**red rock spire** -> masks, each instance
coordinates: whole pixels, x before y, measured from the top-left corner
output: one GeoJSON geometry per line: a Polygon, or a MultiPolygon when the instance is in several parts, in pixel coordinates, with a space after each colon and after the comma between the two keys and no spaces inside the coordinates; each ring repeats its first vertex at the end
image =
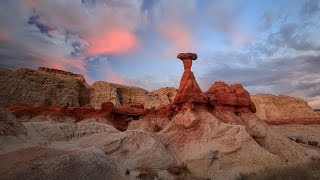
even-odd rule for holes
{"type": "Polygon", "coordinates": [[[184,72],[182,77],[180,83],[179,89],[176,96],[175,95],[174,103],[178,105],[180,105],[184,103],[204,103],[208,102],[206,97],[203,93],[198,84],[191,69],[192,65],[192,61],[197,59],[197,54],[193,53],[180,53],[176,58],[181,59],[184,65],[184,72]]]}

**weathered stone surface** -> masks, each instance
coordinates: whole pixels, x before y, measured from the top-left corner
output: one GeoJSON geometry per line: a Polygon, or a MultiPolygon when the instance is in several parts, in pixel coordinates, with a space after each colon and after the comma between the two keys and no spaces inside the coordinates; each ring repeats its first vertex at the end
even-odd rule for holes
{"type": "Polygon", "coordinates": [[[25,173],[31,170],[24,168],[28,165],[33,168],[34,160],[29,161],[24,158],[36,158],[41,165],[44,161],[43,167],[49,170],[44,174],[35,170],[32,177],[41,178],[55,172],[54,177],[60,174],[67,178],[78,177],[88,172],[89,174],[84,177],[103,179],[106,177],[113,179],[104,172],[106,171],[101,172],[100,166],[106,166],[106,170],[110,170],[108,164],[100,162],[116,162],[116,164],[111,163],[114,167],[111,172],[118,172],[121,176],[124,175],[126,179],[134,179],[138,174],[134,171],[143,166],[149,167],[159,172],[159,178],[162,177],[162,173],[160,173],[176,163],[175,159],[170,154],[162,142],[151,134],[138,130],[121,132],[108,125],[94,122],[92,123],[63,123],[41,122],[25,122],[28,132],[28,140],[20,141],[7,141],[5,147],[0,146],[0,156],[1,162],[8,162],[12,160],[12,156],[18,151],[23,158],[9,162],[14,164],[17,160],[20,165],[18,169],[12,170],[11,166],[0,170],[0,177],[4,177],[7,172],[12,172],[15,177],[20,177],[24,176],[29,177],[25,173]],[[56,155],[51,156],[50,152],[43,152],[40,158],[37,150],[25,151],[24,147],[33,147],[36,143],[46,149],[62,149],[56,155]],[[60,172],[60,168],[66,168],[68,171],[78,167],[77,171],[80,170],[85,171],[77,176],[60,172]],[[76,161],[69,153],[74,153],[79,157],[76,161]],[[97,174],[106,175],[104,178],[96,177],[92,177],[97,174]],[[81,153],[84,152],[88,157],[84,158],[81,153]],[[125,175],[126,170],[131,172],[125,175]],[[51,161],[55,158],[59,158],[55,161],[51,161]],[[92,170],[96,172],[90,173],[92,170]],[[46,167],[51,165],[53,167],[46,167]]]}
{"type": "Polygon", "coordinates": [[[175,97],[174,102],[176,104],[181,104],[189,102],[196,103],[205,103],[207,102],[207,98],[206,97],[203,93],[195,79],[193,72],[189,70],[185,70],[181,79],[179,89],[175,97]]]}
{"type": "Polygon", "coordinates": [[[141,109],[141,105],[137,107],[137,105],[129,105],[125,104],[117,108],[113,111],[113,113],[118,114],[123,114],[129,116],[134,116],[138,117],[142,116],[144,111],[144,109],[143,105],[141,109]]]}
{"type": "Polygon", "coordinates": [[[89,101],[89,92],[85,84],[77,79],[73,78],[65,78],[57,76],[43,72],[24,68],[12,72],[0,77],[0,104],[22,103],[26,103],[31,104],[36,103],[57,104],[62,105],[79,106],[87,104],[89,101]]]}
{"type": "Polygon", "coordinates": [[[256,142],[246,131],[245,126],[231,125],[221,122],[218,118],[201,108],[193,110],[180,111],[163,130],[156,135],[167,145],[169,150],[175,157],[179,164],[184,164],[194,176],[198,177],[216,179],[231,179],[236,177],[241,172],[254,171],[261,168],[281,163],[281,159],[265,150],[260,146],[256,142]]]}
{"type": "Polygon", "coordinates": [[[311,158],[320,158],[318,151],[310,149],[305,148],[294,142],[293,142],[286,137],[276,131],[271,127],[252,113],[250,112],[243,112],[238,114],[244,123],[247,132],[266,150],[271,153],[276,155],[286,162],[293,163],[297,163],[301,162],[306,161],[311,158]]]}
{"type": "Polygon", "coordinates": [[[173,99],[175,95],[177,90],[173,88],[163,88],[150,92],[147,91],[141,88],[127,86],[110,83],[100,81],[94,83],[91,88],[90,95],[90,104],[92,104],[94,108],[98,109],[103,102],[111,101],[117,108],[123,104],[143,104],[145,108],[157,107],[160,105],[169,104],[173,99]]]}
{"type": "Polygon", "coordinates": [[[6,76],[12,72],[12,70],[10,69],[5,68],[1,67],[0,68],[0,77],[5,76],[6,76]]]}
{"type": "MultiPolygon", "coordinates": [[[[167,88],[151,92],[138,88],[102,82],[95,83],[91,90],[90,103],[80,107],[74,107],[40,103],[28,104],[13,104],[5,106],[10,110],[23,122],[23,126],[12,116],[8,117],[14,121],[0,121],[4,124],[0,138],[0,162],[5,162],[0,169],[0,179],[6,179],[12,177],[19,179],[24,178],[45,179],[66,177],[72,179],[105,179],[105,177],[117,179],[135,179],[139,174],[139,169],[147,167],[157,174],[159,179],[175,179],[171,176],[161,172],[168,170],[174,175],[181,174],[181,170],[173,167],[183,167],[190,175],[199,178],[224,179],[233,179],[240,174],[259,170],[267,167],[299,163],[320,157],[318,133],[319,129],[315,125],[294,127],[276,126],[272,127],[253,114],[255,107],[248,92],[239,84],[229,85],[222,82],[215,83],[204,96],[191,70],[192,58],[183,59],[185,68],[177,94],[175,89],[167,88]],[[20,132],[24,136],[15,136],[20,132]]],[[[62,78],[43,72],[29,72],[38,73],[46,77],[62,78]]],[[[17,72],[4,72],[6,78],[17,72]]],[[[28,74],[20,79],[30,79],[28,74]]]]}
{"type": "Polygon", "coordinates": [[[197,55],[193,53],[180,53],[177,57],[177,58],[181,59],[184,65],[184,72],[181,78],[179,88],[174,100],[174,104],[181,106],[184,104],[189,104],[188,106],[193,103],[204,104],[208,101],[206,97],[203,93],[198,84],[192,71],[191,70],[192,64],[192,60],[196,60],[197,59],[197,55]]]}
{"type": "Polygon", "coordinates": [[[269,123],[276,122],[279,124],[298,123],[302,123],[306,122],[315,123],[320,122],[320,115],[315,112],[307,103],[301,99],[288,96],[280,95],[279,96],[268,94],[259,94],[251,96],[251,97],[256,106],[257,110],[256,115],[263,120],[269,123]]]}
{"type": "Polygon", "coordinates": [[[5,109],[0,107],[0,136],[11,136],[24,135],[26,134],[26,130],[22,123],[17,120],[9,111],[5,109]]]}
{"type": "Polygon", "coordinates": [[[75,78],[81,81],[81,82],[85,83],[85,79],[82,74],[77,74],[70,72],[65,71],[57,69],[55,69],[44,67],[39,67],[38,70],[41,71],[52,74],[63,77],[68,77],[75,78]]]}
{"type": "Polygon", "coordinates": [[[141,118],[137,121],[130,121],[127,129],[129,130],[142,129],[148,132],[153,133],[159,132],[163,130],[166,127],[170,121],[170,119],[165,117],[159,117],[155,115],[151,115],[151,114],[141,118]]]}
{"type": "Polygon", "coordinates": [[[226,83],[222,82],[215,82],[209,89],[206,93],[206,96],[208,96],[210,103],[215,106],[224,105],[228,105],[233,106],[237,105],[237,98],[234,92],[235,91],[233,87],[232,86],[228,86],[226,83]]]}
{"type": "Polygon", "coordinates": [[[298,141],[296,140],[299,139],[306,144],[308,144],[316,147],[320,147],[320,125],[316,124],[305,125],[297,124],[289,124],[285,125],[277,125],[271,126],[274,130],[275,131],[285,136],[294,141],[298,141]]]}
{"type": "Polygon", "coordinates": [[[209,89],[206,93],[205,93],[208,98],[211,105],[216,106],[233,106],[238,108],[241,107],[246,107],[252,112],[256,112],[255,106],[253,102],[250,98],[250,96],[248,92],[239,84],[235,84],[231,85],[230,86],[223,82],[215,82],[209,89]]]}
{"type": "Polygon", "coordinates": [[[118,180],[125,180],[124,175],[117,166],[116,162],[112,159],[106,156],[104,152],[101,150],[93,148],[82,150],[75,150],[71,151],[48,148],[33,147],[31,148],[27,148],[5,154],[0,155],[0,178],[3,179],[103,179],[118,180]]]}
{"type": "Polygon", "coordinates": [[[89,104],[83,107],[64,107],[56,105],[48,106],[41,105],[37,104],[32,106],[27,104],[18,104],[8,105],[7,108],[18,118],[23,119],[23,121],[42,121],[51,120],[57,122],[78,122],[82,121],[91,122],[99,122],[109,124],[122,131],[127,130],[128,120],[129,117],[139,118],[143,113],[144,109],[128,106],[130,105],[124,105],[118,108],[114,108],[113,104],[111,102],[103,103],[101,109],[96,110],[89,104]],[[66,119],[71,118],[71,121],[66,119]]]}
{"type": "Polygon", "coordinates": [[[193,53],[192,53],[186,52],[188,53],[179,53],[177,56],[178,59],[183,60],[188,59],[192,60],[196,60],[197,58],[197,54],[193,53]]]}

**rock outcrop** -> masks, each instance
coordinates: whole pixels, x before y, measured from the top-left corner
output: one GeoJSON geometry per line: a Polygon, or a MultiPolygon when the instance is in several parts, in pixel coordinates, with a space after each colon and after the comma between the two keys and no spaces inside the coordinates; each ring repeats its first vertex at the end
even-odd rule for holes
{"type": "MultiPolygon", "coordinates": [[[[0,160],[5,163],[0,164],[0,179],[17,178],[45,179],[49,178],[58,179],[62,177],[66,179],[139,179],[187,179],[183,174],[201,179],[236,179],[241,174],[254,173],[265,168],[299,164],[314,159],[320,159],[319,136],[319,125],[283,125],[271,126],[266,119],[279,118],[283,115],[288,123],[292,119],[302,118],[299,111],[298,115],[288,114],[280,106],[284,106],[292,100],[277,102],[270,108],[262,107],[268,110],[275,108],[275,114],[268,111],[263,111],[265,119],[258,118],[261,111],[261,103],[254,104],[249,94],[240,84],[228,85],[222,82],[214,83],[206,93],[201,90],[191,70],[193,60],[197,59],[197,55],[193,53],[181,53],[177,57],[183,60],[184,68],[184,73],[181,79],[179,90],[167,88],[151,92],[138,88],[102,82],[95,83],[90,90],[90,103],[80,107],[55,105],[61,103],[49,104],[38,102],[31,104],[16,103],[22,100],[15,96],[16,104],[8,104],[4,106],[11,111],[16,117],[12,115],[7,110],[3,115],[0,110],[1,123],[0,146],[0,160]]],[[[20,82],[24,86],[27,82],[35,86],[40,86],[41,93],[56,78],[63,82],[68,81],[73,82],[72,77],[65,78],[44,72],[25,70],[10,87],[18,87],[20,82]],[[44,80],[38,80],[39,76],[44,80]]],[[[30,89],[24,90],[17,88],[12,91],[18,94],[27,93],[29,99],[34,97],[30,89]]],[[[286,110],[292,113],[294,110],[306,106],[296,102],[293,109],[287,109],[291,106],[286,106],[286,110]]],[[[7,82],[16,72],[3,72],[7,82]]],[[[311,116],[311,110],[306,113],[311,116]]],[[[75,101],[71,98],[66,101],[75,101]]],[[[4,86],[0,90],[6,90],[4,86]]],[[[73,80],[83,83],[77,79],[73,80]]]]}
{"type": "Polygon", "coordinates": [[[143,104],[145,108],[150,108],[168,104],[172,101],[176,93],[176,89],[172,88],[163,88],[150,92],[147,91],[141,88],[122,85],[110,83],[100,81],[95,83],[91,86],[90,95],[90,104],[95,108],[100,108],[101,104],[109,101],[113,103],[117,107],[123,104],[143,104]]]}
{"type": "Polygon", "coordinates": [[[1,162],[0,165],[0,175],[1,179],[106,179],[106,177],[111,180],[125,180],[124,174],[120,174],[121,172],[113,159],[107,157],[102,150],[93,148],[81,150],[72,150],[74,151],[63,150],[41,147],[30,147],[32,148],[27,148],[0,155],[1,162]]]}
{"type": "Polygon", "coordinates": [[[301,99],[282,95],[277,96],[268,94],[258,94],[251,97],[256,106],[257,111],[256,114],[258,117],[270,124],[293,124],[291,123],[300,124],[320,124],[320,115],[315,112],[307,103],[301,99]]]}
{"type": "Polygon", "coordinates": [[[285,125],[276,125],[272,126],[274,130],[275,131],[281,134],[298,143],[305,144],[320,148],[320,125],[316,124],[305,125],[295,124],[287,124],[285,125]]]}
{"type": "Polygon", "coordinates": [[[79,80],[84,83],[85,83],[85,77],[84,79],[83,75],[65,71],[57,69],[55,69],[44,67],[39,67],[38,70],[41,71],[48,73],[53,74],[57,76],[66,77],[64,78],[68,77],[75,78],[79,80]]]}
{"type": "Polygon", "coordinates": [[[0,136],[13,136],[24,135],[26,134],[26,130],[22,123],[17,120],[9,111],[5,109],[0,107],[0,136]]]}
{"type": "Polygon", "coordinates": [[[241,107],[245,107],[249,108],[251,112],[256,112],[255,106],[253,102],[250,98],[250,96],[248,92],[239,84],[230,85],[230,86],[223,82],[215,82],[209,89],[206,93],[207,98],[208,97],[209,101],[212,106],[225,106],[241,108],[241,107]]]}
{"type": "Polygon", "coordinates": [[[56,105],[46,106],[42,104],[38,103],[33,105],[23,104],[14,104],[6,106],[7,109],[11,111],[14,115],[22,121],[35,121],[35,118],[38,118],[37,122],[41,119],[45,121],[49,119],[49,116],[51,120],[55,119],[59,122],[64,122],[66,118],[70,118],[72,123],[73,122],[87,121],[86,122],[92,121],[104,123],[109,124],[115,127],[119,130],[123,131],[127,130],[128,122],[133,119],[137,120],[144,113],[144,109],[143,105],[126,105],[126,104],[116,108],[114,106],[111,102],[106,102],[102,104],[100,109],[96,110],[89,104],[83,107],[69,107],[56,105]]]}
{"type": "Polygon", "coordinates": [[[203,93],[198,84],[192,71],[191,70],[192,65],[192,61],[197,59],[197,55],[193,53],[181,53],[176,57],[180,59],[181,59],[184,65],[184,71],[183,75],[181,79],[179,88],[174,100],[174,104],[179,105],[186,103],[193,103],[204,104],[207,102],[207,98],[203,93]]]}
{"type": "Polygon", "coordinates": [[[147,167],[157,172],[158,178],[167,179],[172,179],[172,176],[165,171],[177,162],[170,154],[162,142],[150,134],[138,130],[121,132],[109,125],[95,122],[67,123],[57,123],[45,121],[43,122],[27,122],[23,123],[27,132],[25,138],[0,136],[0,158],[2,163],[0,163],[0,175],[1,179],[7,179],[13,177],[17,179],[25,178],[38,179],[51,177],[59,179],[61,177],[68,179],[106,179],[135,179],[140,174],[139,169],[143,167],[147,167]]]}
{"type": "Polygon", "coordinates": [[[81,106],[87,104],[89,101],[89,92],[85,84],[77,79],[73,78],[66,78],[58,76],[44,72],[25,68],[22,68],[15,71],[13,71],[2,76],[0,76],[0,104],[25,103],[31,104],[35,103],[56,104],[68,106],[81,106]]]}

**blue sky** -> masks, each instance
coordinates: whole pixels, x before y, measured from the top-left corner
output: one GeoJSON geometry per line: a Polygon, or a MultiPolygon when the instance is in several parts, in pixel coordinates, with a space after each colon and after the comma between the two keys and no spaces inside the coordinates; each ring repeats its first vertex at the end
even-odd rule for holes
{"type": "Polygon", "coordinates": [[[0,3],[0,46],[1,66],[12,68],[23,67],[37,68],[39,66],[46,66],[84,74],[89,84],[99,80],[137,86],[150,90],[168,86],[178,87],[183,68],[181,63],[176,57],[177,53],[189,51],[197,53],[199,58],[194,62],[193,70],[203,91],[207,90],[214,81],[224,81],[228,83],[242,83],[251,94],[260,93],[285,94],[302,98],[308,101],[313,108],[320,108],[320,22],[320,0],[280,0],[276,1],[256,0],[227,0],[223,1],[213,0],[104,0],[13,0],[0,3]]]}

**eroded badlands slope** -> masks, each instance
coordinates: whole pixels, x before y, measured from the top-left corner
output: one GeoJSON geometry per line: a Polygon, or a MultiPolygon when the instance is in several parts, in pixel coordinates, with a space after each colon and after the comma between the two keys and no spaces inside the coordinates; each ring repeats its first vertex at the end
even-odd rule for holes
{"type": "Polygon", "coordinates": [[[184,71],[178,91],[168,88],[157,91],[151,92],[138,88],[99,82],[90,87],[78,79],[25,69],[9,72],[0,73],[2,82],[11,81],[10,88],[0,85],[1,96],[7,98],[1,101],[3,106],[0,110],[0,179],[148,179],[207,179],[235,179],[242,173],[257,172],[268,167],[288,166],[320,159],[320,150],[314,142],[308,143],[310,141],[318,141],[317,137],[313,137],[318,131],[317,127],[307,134],[302,133],[291,137],[296,131],[291,133],[287,130],[283,130],[284,126],[271,126],[259,117],[260,108],[245,89],[239,84],[229,85],[222,82],[216,82],[205,93],[201,90],[191,69],[192,63],[198,57],[191,53],[182,53],[177,57],[184,62],[184,71]],[[47,99],[48,87],[56,91],[52,99],[47,99]],[[69,82],[74,82],[73,89],[69,94],[69,82]],[[306,143],[297,142],[297,136],[306,143]],[[43,90],[31,92],[36,87],[43,90]],[[29,85],[25,90],[20,85],[29,85]],[[27,93],[23,98],[18,96],[27,93]],[[85,106],[80,102],[87,102],[85,106]],[[86,96],[79,92],[85,92],[86,96]]]}

